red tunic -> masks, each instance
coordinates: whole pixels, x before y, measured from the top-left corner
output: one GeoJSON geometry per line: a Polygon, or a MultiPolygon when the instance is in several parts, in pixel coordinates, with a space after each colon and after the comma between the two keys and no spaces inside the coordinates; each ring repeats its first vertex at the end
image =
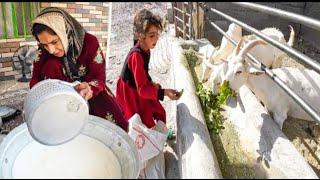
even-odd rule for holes
{"type": "MultiPolygon", "coordinates": [[[[97,38],[89,33],[85,33],[83,48],[80,55],[77,60],[77,64],[79,65],[79,69],[78,73],[81,77],[81,82],[88,82],[93,92],[93,97],[89,101],[89,114],[97,116],[110,120],[114,119],[113,120],[123,129],[127,131],[128,123],[125,119],[119,105],[116,101],[115,97],[105,83],[106,78],[105,71],[105,59],[99,45],[97,38]]],[[[42,51],[39,57],[33,64],[33,69],[32,78],[30,82],[30,88],[40,81],[46,79],[57,79],[72,82],[72,81],[67,75],[61,58],[55,56],[50,54],[46,50],[42,50],[42,51]]]]}
{"type": "Polygon", "coordinates": [[[140,115],[142,121],[148,128],[152,128],[155,124],[155,120],[160,120],[166,123],[166,112],[158,100],[163,100],[164,89],[159,89],[153,84],[150,76],[148,73],[148,65],[150,57],[150,50],[147,52],[143,51],[140,47],[138,42],[134,48],[140,50],[138,51],[132,49],[129,53],[126,60],[120,77],[117,83],[116,97],[124,112],[125,119],[127,120],[131,117],[136,113],[140,115]]]}

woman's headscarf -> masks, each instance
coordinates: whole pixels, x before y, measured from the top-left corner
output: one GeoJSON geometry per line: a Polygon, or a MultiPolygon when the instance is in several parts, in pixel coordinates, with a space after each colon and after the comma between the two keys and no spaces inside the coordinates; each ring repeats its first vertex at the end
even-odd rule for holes
{"type": "Polygon", "coordinates": [[[65,57],[64,55],[63,60],[68,76],[73,80],[77,80],[80,78],[78,74],[78,68],[76,62],[76,60],[79,56],[82,50],[85,32],[84,28],[82,26],[78,21],[65,11],[63,9],[55,7],[49,7],[42,10],[32,22],[32,26],[36,23],[43,24],[51,28],[59,37],[63,45],[65,52],[65,57]]]}

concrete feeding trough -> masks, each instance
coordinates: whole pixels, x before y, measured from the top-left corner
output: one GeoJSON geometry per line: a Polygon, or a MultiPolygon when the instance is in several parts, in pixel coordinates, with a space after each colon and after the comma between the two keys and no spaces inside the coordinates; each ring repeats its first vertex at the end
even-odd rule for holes
{"type": "Polygon", "coordinates": [[[174,76],[175,89],[184,89],[184,93],[177,102],[177,144],[179,164],[179,169],[180,177],[189,179],[190,178],[222,178],[221,172],[218,163],[206,125],[200,103],[195,93],[195,86],[191,74],[185,67],[181,61],[182,59],[182,48],[176,40],[172,46],[172,59],[174,76]]]}

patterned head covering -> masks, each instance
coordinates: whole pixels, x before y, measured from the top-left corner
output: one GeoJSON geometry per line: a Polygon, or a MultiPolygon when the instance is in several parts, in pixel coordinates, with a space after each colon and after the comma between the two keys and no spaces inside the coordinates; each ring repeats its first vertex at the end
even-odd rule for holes
{"type": "Polygon", "coordinates": [[[73,80],[78,80],[79,78],[77,65],[76,60],[79,56],[82,50],[85,33],[85,31],[81,24],[78,21],[65,11],[63,9],[55,7],[49,7],[42,10],[32,22],[32,27],[36,23],[43,24],[51,28],[59,37],[63,45],[65,52],[65,56],[63,57],[63,61],[66,69],[67,75],[73,80]]]}

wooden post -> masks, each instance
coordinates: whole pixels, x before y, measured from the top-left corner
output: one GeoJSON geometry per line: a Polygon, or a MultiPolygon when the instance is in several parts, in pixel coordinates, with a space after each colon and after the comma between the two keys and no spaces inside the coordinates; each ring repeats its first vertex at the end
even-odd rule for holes
{"type": "Polygon", "coordinates": [[[176,2],[172,2],[173,16],[174,23],[175,27],[175,36],[177,37],[178,36],[178,32],[177,25],[175,7],[177,7],[177,3],[176,2]]]}
{"type": "Polygon", "coordinates": [[[186,9],[184,3],[185,2],[182,2],[182,6],[183,16],[183,39],[186,39],[186,9]]]}
{"type": "Polygon", "coordinates": [[[199,33],[197,32],[199,32],[198,28],[199,30],[199,21],[198,6],[197,2],[192,2],[192,23],[193,37],[196,39],[200,38],[199,37],[199,33]]]}
{"type": "Polygon", "coordinates": [[[192,31],[193,27],[192,29],[193,25],[192,16],[193,16],[192,11],[192,5],[190,1],[188,4],[190,16],[189,17],[189,39],[193,39],[192,40],[194,39],[192,31]]]}
{"type": "Polygon", "coordinates": [[[197,1],[196,5],[197,13],[197,37],[200,38],[200,19],[199,10],[200,12],[199,8],[199,4],[197,1]]]}

